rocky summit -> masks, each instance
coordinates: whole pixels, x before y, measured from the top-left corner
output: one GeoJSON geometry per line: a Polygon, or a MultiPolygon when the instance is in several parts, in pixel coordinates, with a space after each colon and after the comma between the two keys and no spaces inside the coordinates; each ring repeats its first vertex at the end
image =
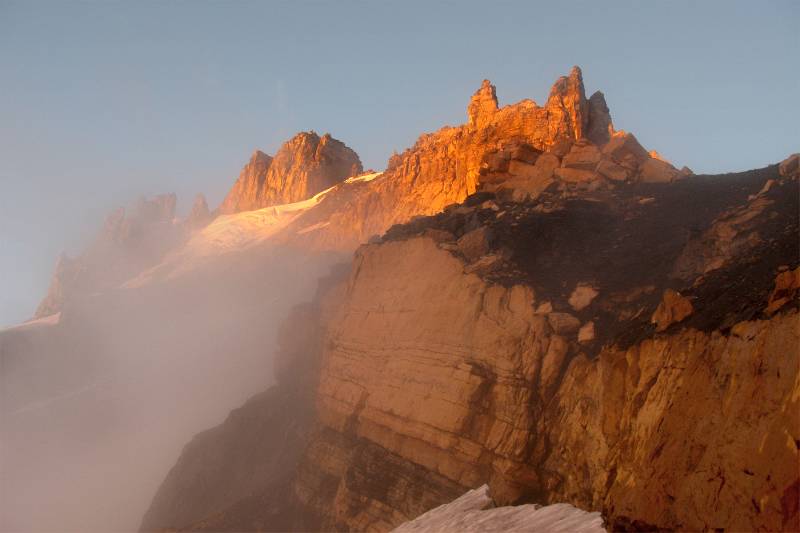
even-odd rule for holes
{"type": "Polygon", "coordinates": [[[299,133],[282,145],[273,158],[257,149],[243,169],[237,181],[220,206],[220,213],[233,213],[304,200],[319,192],[339,183],[348,177],[361,173],[363,169],[357,154],[343,143],[326,134],[321,137],[312,131],[299,133]]]}
{"type": "MultiPolygon", "coordinates": [[[[290,139],[273,157],[256,150],[216,213],[199,197],[186,221],[174,217],[174,196],[145,200],[131,214],[115,213],[96,243],[79,259],[62,258],[40,316],[62,311],[61,323],[7,331],[4,358],[33,375],[28,346],[67,339],[80,346],[77,324],[117,323],[104,301],[144,330],[166,323],[158,338],[168,351],[143,341],[141,351],[168,369],[171,354],[183,348],[173,335],[176,324],[193,335],[189,351],[201,353],[210,370],[195,380],[183,376],[198,360],[157,382],[162,388],[182,387],[182,402],[209,406],[203,382],[222,388],[253,386],[262,391],[186,442],[180,455],[155,458],[141,531],[421,531],[453,528],[476,531],[539,525],[544,531],[800,531],[800,299],[800,172],[797,153],[766,167],[727,174],[699,175],[670,161],[614,125],[603,92],[587,95],[578,66],[554,84],[543,106],[529,99],[501,107],[495,86],[485,79],[467,104],[465,123],[421,135],[413,146],[389,159],[383,172],[363,171],[358,155],[338,140],[306,131],[290,139]],[[242,353],[273,366],[233,384],[213,363],[242,364],[242,353]],[[117,271],[119,258],[135,247],[149,251],[140,262],[117,271]],[[90,303],[77,311],[66,303],[90,294],[90,303]],[[244,308],[231,305],[233,292],[244,296],[244,308]],[[303,288],[288,296],[279,291],[294,283],[303,288]]],[[[139,399],[129,388],[114,401],[128,405],[139,399]]]]}

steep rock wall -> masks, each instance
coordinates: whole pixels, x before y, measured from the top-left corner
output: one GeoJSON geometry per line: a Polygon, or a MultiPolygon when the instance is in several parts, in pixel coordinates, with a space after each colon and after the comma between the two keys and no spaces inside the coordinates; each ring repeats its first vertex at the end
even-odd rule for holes
{"type": "Polygon", "coordinates": [[[798,314],[790,310],[771,319],[739,322],[726,334],[685,329],[647,339],[626,349],[604,348],[594,360],[576,351],[577,328],[561,329],[551,313],[536,313],[537,298],[527,286],[504,287],[484,282],[428,237],[361,248],[340,310],[330,322],[317,400],[321,431],[314,437],[296,485],[297,497],[320,516],[322,529],[383,530],[416,515],[434,500],[441,504],[467,488],[489,482],[496,498],[506,503],[530,500],[572,503],[582,508],[603,510],[611,524],[670,528],[780,529],[793,527],[798,518],[791,502],[796,493],[798,450],[798,314]]]}

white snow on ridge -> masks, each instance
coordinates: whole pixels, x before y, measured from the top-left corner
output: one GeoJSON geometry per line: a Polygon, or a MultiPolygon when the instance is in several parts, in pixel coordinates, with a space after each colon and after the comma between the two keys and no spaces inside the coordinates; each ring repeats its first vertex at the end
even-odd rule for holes
{"type": "Polygon", "coordinates": [[[343,183],[367,182],[371,181],[382,176],[383,172],[372,172],[374,173],[369,173],[351,177],[346,179],[343,183]]]}
{"type": "MultiPolygon", "coordinates": [[[[124,283],[122,288],[133,288],[145,285],[158,278],[169,278],[193,269],[195,261],[207,257],[245,250],[272,237],[288,226],[301,215],[319,204],[326,195],[338,187],[342,186],[341,182],[321,192],[306,200],[254,210],[219,216],[203,229],[191,237],[187,243],[179,249],[169,254],[160,264],[145,271],[124,283]]],[[[368,182],[380,177],[383,173],[370,173],[348,178],[343,183],[348,184],[368,182]]],[[[305,234],[326,227],[329,223],[322,221],[299,230],[297,234],[305,234]]]]}
{"type": "Polygon", "coordinates": [[[413,520],[400,525],[392,533],[434,532],[438,533],[451,532],[467,533],[492,532],[567,533],[606,533],[600,512],[588,512],[564,503],[541,506],[534,504],[500,507],[494,507],[487,484],[472,490],[450,503],[434,508],[413,520]]]}
{"type": "Polygon", "coordinates": [[[305,200],[288,204],[277,205],[255,210],[220,216],[196,235],[187,243],[186,248],[192,256],[200,256],[211,255],[228,251],[244,249],[270,237],[289,225],[298,216],[317,205],[329,192],[338,186],[337,184],[305,200]]]}

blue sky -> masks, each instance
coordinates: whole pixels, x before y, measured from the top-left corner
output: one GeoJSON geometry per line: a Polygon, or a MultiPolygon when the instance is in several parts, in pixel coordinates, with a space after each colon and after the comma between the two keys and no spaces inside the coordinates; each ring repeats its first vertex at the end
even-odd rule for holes
{"type": "Polygon", "coordinates": [[[582,66],[588,92],[604,91],[617,127],[634,132],[648,149],[656,149],[679,166],[686,164],[699,173],[749,169],[777,161],[800,148],[800,79],[798,33],[800,2],[392,2],[0,2],[0,326],[28,318],[45,290],[57,253],[77,250],[114,206],[127,204],[139,195],[176,191],[184,207],[196,192],[205,192],[212,207],[218,203],[255,147],[273,154],[280,143],[301,129],[329,132],[359,152],[366,167],[382,168],[391,152],[409,147],[420,133],[464,121],[468,98],[485,77],[495,83],[501,105],[529,97],[543,104],[553,81],[575,64],[582,66]]]}

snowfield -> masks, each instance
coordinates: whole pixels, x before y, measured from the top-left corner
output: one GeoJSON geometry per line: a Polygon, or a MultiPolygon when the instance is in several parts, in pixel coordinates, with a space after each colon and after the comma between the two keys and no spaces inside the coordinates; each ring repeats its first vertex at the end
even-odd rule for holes
{"type": "Polygon", "coordinates": [[[501,507],[494,507],[487,484],[482,487],[472,490],[452,502],[433,509],[416,518],[397,527],[392,533],[433,532],[439,533],[504,532],[559,533],[606,533],[600,512],[587,512],[565,503],[542,506],[535,504],[501,507]]]}
{"type": "MultiPolygon", "coordinates": [[[[219,216],[203,229],[196,234],[181,248],[171,253],[159,264],[123,284],[123,288],[136,288],[147,284],[155,279],[172,277],[192,269],[194,261],[227,253],[242,251],[266,241],[287,227],[303,214],[317,206],[328,193],[343,185],[340,183],[320,192],[309,199],[293,203],[273,206],[260,209],[219,216]]],[[[382,172],[364,174],[348,178],[342,183],[347,184],[369,182],[383,176],[382,172]]],[[[328,222],[320,222],[298,230],[296,234],[304,234],[327,227],[328,222]]]]}
{"type": "Polygon", "coordinates": [[[367,182],[372,181],[382,176],[383,172],[372,172],[374,173],[369,173],[351,177],[346,179],[343,183],[367,182]]]}

